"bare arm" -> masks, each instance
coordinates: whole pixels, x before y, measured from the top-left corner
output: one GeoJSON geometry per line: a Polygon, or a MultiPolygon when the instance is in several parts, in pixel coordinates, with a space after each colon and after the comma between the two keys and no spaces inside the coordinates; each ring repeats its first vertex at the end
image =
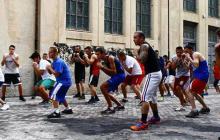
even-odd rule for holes
{"type": "Polygon", "coordinates": [[[105,73],[110,76],[111,76],[117,73],[116,67],[114,61],[114,57],[109,56],[111,57],[109,57],[110,68],[105,67],[100,63],[97,64],[98,67],[105,73]]]}
{"type": "Polygon", "coordinates": [[[48,65],[47,68],[50,74],[53,74],[55,77],[59,77],[60,75],[60,73],[55,71],[52,67],[48,65]]]}
{"type": "Polygon", "coordinates": [[[4,66],[6,61],[6,56],[3,56],[3,61],[2,59],[1,65],[4,66]]]}
{"type": "Polygon", "coordinates": [[[148,47],[150,46],[146,45],[142,45],[140,48],[140,52],[137,57],[141,62],[142,63],[146,62],[147,61],[148,53],[148,47]]]}
{"type": "Polygon", "coordinates": [[[19,58],[18,56],[15,58],[12,57],[12,59],[16,66],[19,67],[20,66],[18,62],[19,58]]]}
{"type": "Polygon", "coordinates": [[[200,59],[199,54],[195,53],[193,55],[193,59],[189,56],[187,56],[187,58],[191,64],[195,67],[199,67],[199,61],[200,59]]]}
{"type": "Polygon", "coordinates": [[[97,58],[98,57],[94,54],[93,54],[90,59],[89,59],[87,55],[85,55],[85,59],[86,63],[90,65],[94,63],[97,58]]]}
{"type": "Polygon", "coordinates": [[[35,74],[38,76],[39,76],[43,75],[44,71],[45,70],[40,70],[37,66],[37,64],[33,62],[33,66],[35,74]]]}

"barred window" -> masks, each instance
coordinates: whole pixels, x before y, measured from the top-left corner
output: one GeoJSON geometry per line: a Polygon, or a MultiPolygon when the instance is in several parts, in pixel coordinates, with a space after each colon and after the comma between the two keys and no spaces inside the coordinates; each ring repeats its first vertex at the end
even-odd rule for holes
{"type": "Polygon", "coordinates": [[[218,19],[219,15],[219,0],[209,0],[208,2],[209,8],[208,9],[210,10],[208,12],[210,13],[208,13],[210,17],[217,17],[218,19]]]}
{"type": "Polygon", "coordinates": [[[69,29],[85,30],[89,30],[89,0],[66,0],[66,27],[69,29]]]}
{"type": "Polygon", "coordinates": [[[184,28],[183,26],[184,30],[183,33],[184,41],[184,45],[191,44],[189,45],[193,46],[193,49],[196,50],[197,50],[196,46],[198,45],[196,45],[197,39],[197,24],[195,23],[184,21],[184,28]]]}
{"type": "Polygon", "coordinates": [[[194,12],[196,12],[196,0],[184,0],[183,2],[183,6],[184,10],[194,12]]]}
{"type": "Polygon", "coordinates": [[[105,32],[107,33],[116,34],[122,34],[122,28],[123,28],[122,26],[123,22],[122,24],[123,18],[122,16],[123,12],[123,4],[122,0],[105,0],[105,21],[104,19],[105,25],[104,24],[105,28],[105,32]]]}
{"type": "Polygon", "coordinates": [[[138,31],[142,31],[144,32],[146,37],[150,37],[151,35],[151,0],[136,0],[136,30],[138,31]]]}

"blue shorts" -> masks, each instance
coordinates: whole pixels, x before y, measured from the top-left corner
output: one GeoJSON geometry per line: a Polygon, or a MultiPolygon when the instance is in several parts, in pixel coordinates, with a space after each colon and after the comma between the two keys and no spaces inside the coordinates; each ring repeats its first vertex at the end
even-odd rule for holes
{"type": "Polygon", "coordinates": [[[55,83],[54,87],[53,88],[50,92],[50,99],[57,101],[61,103],[63,103],[65,101],[65,97],[70,87],[70,85],[64,85],[61,83],[55,83]]]}
{"type": "Polygon", "coordinates": [[[0,81],[0,88],[2,86],[4,82],[0,81]]]}
{"type": "Polygon", "coordinates": [[[109,87],[108,92],[114,92],[123,81],[124,83],[125,78],[125,74],[123,73],[121,74],[117,74],[113,76],[108,80],[107,81],[109,87]]]}

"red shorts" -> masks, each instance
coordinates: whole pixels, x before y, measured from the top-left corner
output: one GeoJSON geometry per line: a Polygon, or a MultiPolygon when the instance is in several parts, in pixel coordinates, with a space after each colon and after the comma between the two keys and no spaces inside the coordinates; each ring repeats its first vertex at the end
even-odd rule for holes
{"type": "Polygon", "coordinates": [[[195,79],[191,82],[190,89],[191,93],[196,94],[202,94],[204,90],[206,87],[207,82],[197,79],[195,79]]]}
{"type": "Polygon", "coordinates": [[[144,77],[144,75],[127,75],[125,80],[124,83],[128,85],[140,85],[144,77]]]}

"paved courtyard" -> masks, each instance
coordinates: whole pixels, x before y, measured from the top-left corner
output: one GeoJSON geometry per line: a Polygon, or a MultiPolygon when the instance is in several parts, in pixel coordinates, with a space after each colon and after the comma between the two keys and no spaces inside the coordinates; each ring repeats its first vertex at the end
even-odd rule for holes
{"type": "MultiPolygon", "coordinates": [[[[149,130],[138,132],[133,132],[129,130],[129,126],[135,122],[140,117],[140,108],[138,105],[139,101],[133,98],[134,94],[129,94],[129,102],[125,104],[126,110],[109,116],[102,116],[99,112],[105,108],[105,102],[100,94],[101,101],[97,104],[93,105],[86,105],[84,101],[79,101],[68,96],[68,101],[70,102],[74,112],[72,115],[63,115],[61,119],[47,119],[46,116],[50,108],[45,106],[38,105],[40,99],[31,100],[29,96],[26,103],[21,102],[16,98],[8,98],[7,100],[11,106],[10,110],[0,112],[0,139],[12,140],[22,139],[33,140],[37,139],[42,140],[46,139],[47,140],[53,139],[58,140],[64,139],[77,140],[86,140],[115,139],[120,140],[124,139],[139,140],[178,140],[190,139],[197,140],[205,139],[212,140],[217,140],[220,135],[220,95],[213,93],[205,97],[205,99],[211,109],[211,113],[208,115],[202,115],[198,118],[193,119],[185,118],[184,115],[187,114],[190,108],[184,112],[173,112],[174,108],[178,106],[178,102],[177,98],[166,97],[164,102],[159,103],[160,114],[162,119],[162,121],[160,125],[151,126],[149,130]]],[[[116,95],[121,99],[122,95],[116,95]]],[[[89,99],[88,94],[85,98],[89,99]]]]}

